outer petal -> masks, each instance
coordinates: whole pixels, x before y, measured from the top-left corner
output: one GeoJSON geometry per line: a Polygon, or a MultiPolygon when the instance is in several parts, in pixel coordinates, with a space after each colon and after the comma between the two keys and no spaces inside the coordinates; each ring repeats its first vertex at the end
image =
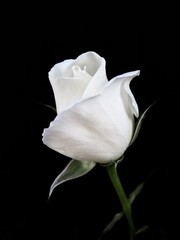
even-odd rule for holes
{"type": "Polygon", "coordinates": [[[99,93],[103,86],[107,83],[107,79],[105,69],[105,60],[94,52],[86,52],[78,57],[77,59],[70,59],[54,65],[54,67],[50,70],[49,75],[50,82],[52,86],[55,98],[57,113],[59,113],[79,100],[83,97],[88,97],[93,96],[99,93]]]}
{"type": "Polygon", "coordinates": [[[129,84],[130,86],[130,81],[133,79],[131,78],[137,76],[141,73],[140,72],[139,70],[131,72],[130,72],[120,75],[119,77],[123,79],[124,77],[124,89],[125,91],[123,95],[124,97],[124,102],[125,106],[127,103],[127,109],[129,106],[132,112],[136,117],[137,119],[139,115],[139,109],[135,99],[130,89],[129,84]]]}
{"type": "Polygon", "coordinates": [[[130,82],[131,79],[140,73],[136,71],[125,75],[119,76],[107,83],[102,93],[102,94],[87,99],[72,106],[72,107],[58,115],[52,123],[51,123],[49,128],[44,130],[43,137],[43,141],[47,146],[60,153],[69,157],[82,161],[86,160],[103,163],[114,161],[121,157],[127,148],[132,137],[134,125],[134,117],[130,107],[131,106],[124,102],[129,96],[126,90],[126,82],[130,82]]]}

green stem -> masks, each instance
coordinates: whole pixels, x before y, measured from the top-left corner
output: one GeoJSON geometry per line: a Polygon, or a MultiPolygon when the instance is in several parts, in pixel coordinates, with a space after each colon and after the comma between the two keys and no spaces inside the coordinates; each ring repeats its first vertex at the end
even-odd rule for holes
{"type": "Polygon", "coordinates": [[[130,233],[130,240],[134,240],[135,236],[135,229],[132,217],[131,206],[122,186],[121,182],[117,173],[116,167],[116,163],[112,163],[112,164],[106,166],[109,176],[115,189],[121,203],[123,210],[124,213],[127,219],[129,227],[130,233]]]}

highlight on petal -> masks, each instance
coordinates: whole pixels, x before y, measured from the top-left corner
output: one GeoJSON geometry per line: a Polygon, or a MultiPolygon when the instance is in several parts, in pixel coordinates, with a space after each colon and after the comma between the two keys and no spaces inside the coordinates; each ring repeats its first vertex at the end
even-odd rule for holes
{"type": "Polygon", "coordinates": [[[123,155],[129,144],[133,133],[134,121],[133,114],[130,109],[131,108],[124,103],[125,98],[130,95],[124,90],[125,81],[133,78],[137,73],[132,73],[128,76],[123,76],[115,78],[106,84],[102,93],[98,95],[84,100],[74,105],[70,108],[58,115],[52,123],[51,121],[50,127],[44,130],[43,139],[44,144],[56,151],[68,157],[82,161],[90,161],[102,163],[106,163],[117,160],[123,155]]]}
{"type": "Polygon", "coordinates": [[[106,73],[105,68],[105,60],[94,52],[90,52],[82,53],[77,59],[69,59],[54,65],[49,72],[49,78],[54,94],[57,111],[59,113],[78,101],[83,98],[86,98],[98,94],[106,83],[107,81],[106,73]]]}
{"type": "Polygon", "coordinates": [[[56,187],[64,182],[80,177],[86,174],[91,170],[93,169],[96,164],[96,163],[89,161],[82,161],[84,162],[79,161],[72,159],[65,168],[55,179],[50,188],[49,197],[50,197],[52,193],[55,188],[56,187]]]}

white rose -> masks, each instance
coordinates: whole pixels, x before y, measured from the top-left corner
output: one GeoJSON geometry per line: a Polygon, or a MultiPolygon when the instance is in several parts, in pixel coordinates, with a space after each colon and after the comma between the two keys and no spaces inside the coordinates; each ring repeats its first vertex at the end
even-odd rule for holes
{"type": "Polygon", "coordinates": [[[57,114],[56,118],[50,124],[49,128],[44,129],[43,136],[43,143],[52,149],[70,158],[82,161],[86,161],[97,162],[105,164],[119,159],[124,153],[128,147],[133,136],[135,125],[135,120],[134,115],[137,119],[139,115],[138,106],[129,86],[132,79],[140,74],[139,70],[119,75],[108,81],[106,76],[105,59],[94,52],[86,52],[77,58],[64,61],[55,65],[49,72],[49,77],[54,94],[56,104],[57,114]]]}

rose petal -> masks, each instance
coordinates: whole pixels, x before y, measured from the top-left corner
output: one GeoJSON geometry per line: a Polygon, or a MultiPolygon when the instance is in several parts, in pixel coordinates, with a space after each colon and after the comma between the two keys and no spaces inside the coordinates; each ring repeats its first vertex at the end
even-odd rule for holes
{"type": "Polygon", "coordinates": [[[125,91],[127,92],[128,96],[127,102],[128,102],[131,109],[133,113],[136,117],[137,119],[139,115],[139,109],[135,99],[129,87],[131,79],[132,79],[132,77],[138,76],[140,75],[140,71],[138,70],[136,71],[135,71],[123,74],[123,75],[120,76],[122,77],[124,77],[130,80],[126,80],[124,86],[125,91]]]}
{"type": "MultiPolygon", "coordinates": [[[[83,97],[87,98],[88,97],[94,96],[100,93],[105,85],[108,83],[108,79],[107,79],[105,67],[106,67],[106,63],[104,58],[99,56],[99,55],[94,52],[91,52],[94,58],[94,60],[99,67],[96,66],[97,70],[96,73],[94,73],[93,68],[88,65],[87,66],[87,72],[91,74],[92,78],[83,95],[83,97]]],[[[92,61],[93,63],[93,58],[92,61]]]]}
{"type": "Polygon", "coordinates": [[[81,55],[76,59],[72,59],[66,60],[53,66],[49,73],[49,79],[52,86],[55,98],[57,113],[59,113],[70,106],[75,103],[83,97],[89,97],[98,94],[107,81],[105,69],[105,60],[94,52],[88,52],[81,55]]]}
{"type": "Polygon", "coordinates": [[[126,82],[130,82],[133,77],[137,75],[137,71],[125,75],[121,75],[108,82],[100,95],[93,97],[87,99],[74,105],[67,110],[59,114],[51,124],[49,128],[44,130],[43,139],[44,144],[56,151],[68,157],[82,161],[87,160],[102,163],[106,163],[117,160],[118,158],[122,156],[128,146],[132,136],[134,124],[134,117],[130,107],[127,103],[123,103],[129,98],[129,92],[127,92],[127,86],[125,87],[126,82]]]}

